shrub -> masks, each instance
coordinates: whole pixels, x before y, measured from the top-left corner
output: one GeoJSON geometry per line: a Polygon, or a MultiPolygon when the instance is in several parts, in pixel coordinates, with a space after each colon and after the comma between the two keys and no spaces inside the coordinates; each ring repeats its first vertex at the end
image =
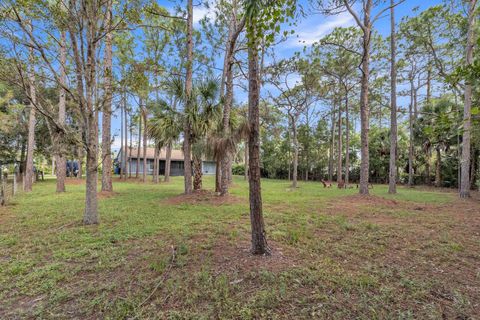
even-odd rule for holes
{"type": "Polygon", "coordinates": [[[244,164],[233,164],[232,167],[232,174],[235,175],[244,175],[245,173],[245,168],[244,164]]]}

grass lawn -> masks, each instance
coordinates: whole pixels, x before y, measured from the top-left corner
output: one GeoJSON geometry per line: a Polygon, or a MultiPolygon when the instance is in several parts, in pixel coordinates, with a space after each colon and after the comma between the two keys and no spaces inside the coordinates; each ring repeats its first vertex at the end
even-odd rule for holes
{"type": "MultiPolygon", "coordinates": [[[[66,194],[55,194],[55,180],[36,183],[32,194],[21,194],[9,206],[0,208],[0,318],[155,319],[415,319],[480,319],[480,204],[479,200],[458,201],[454,193],[423,188],[415,189],[400,188],[397,196],[387,195],[387,186],[375,186],[370,197],[359,197],[356,189],[324,189],[320,183],[300,183],[298,189],[290,190],[288,181],[262,180],[264,211],[271,256],[255,257],[249,254],[248,184],[237,176],[229,198],[222,200],[206,192],[187,197],[180,196],[183,186],[182,177],[160,185],[114,181],[115,194],[100,194],[99,207],[101,224],[97,226],[81,226],[84,202],[84,185],[70,179],[66,194]]],[[[205,177],[204,188],[211,191],[214,182],[212,177],[205,177]]]]}

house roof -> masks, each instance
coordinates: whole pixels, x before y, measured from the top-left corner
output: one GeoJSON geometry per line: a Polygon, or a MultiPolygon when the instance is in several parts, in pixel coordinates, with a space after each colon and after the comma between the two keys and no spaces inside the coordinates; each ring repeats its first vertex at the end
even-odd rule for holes
{"type": "MultiPolygon", "coordinates": [[[[183,150],[179,149],[172,149],[171,156],[171,161],[184,161],[184,157],[183,150]]],[[[146,150],[146,159],[154,159],[155,148],[147,147],[146,150]]],[[[138,148],[133,147],[128,149],[132,151],[128,154],[128,158],[133,159],[137,159],[138,148]]],[[[166,160],[166,148],[161,148],[159,156],[159,160],[166,160]]],[[[119,151],[118,151],[116,159],[120,162],[122,149],[121,147],[119,151]]],[[[202,156],[202,161],[208,161],[210,162],[215,161],[210,158],[206,158],[202,156]]],[[[140,155],[139,159],[143,159],[143,148],[140,148],[140,155]]]]}
{"type": "MultiPolygon", "coordinates": [[[[171,156],[171,160],[174,161],[183,161],[184,159],[184,155],[182,150],[176,149],[172,149],[171,156]]],[[[146,151],[146,158],[149,159],[154,159],[155,152],[155,148],[148,148],[147,146],[146,151]]],[[[137,158],[138,148],[132,148],[134,147],[128,149],[132,150],[129,154],[130,158],[137,158]]],[[[166,148],[162,148],[159,155],[159,160],[165,160],[166,158],[166,148]]],[[[140,148],[140,159],[143,159],[143,148],[140,148]]]]}

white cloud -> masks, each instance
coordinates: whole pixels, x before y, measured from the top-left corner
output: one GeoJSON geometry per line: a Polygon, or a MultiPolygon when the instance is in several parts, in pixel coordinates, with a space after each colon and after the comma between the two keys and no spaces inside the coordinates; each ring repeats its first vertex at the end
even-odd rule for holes
{"type": "Polygon", "coordinates": [[[301,30],[296,33],[287,44],[290,47],[302,47],[306,45],[310,45],[318,41],[323,37],[331,32],[334,28],[339,27],[347,27],[354,26],[355,22],[352,16],[347,12],[343,12],[335,16],[325,17],[317,15],[310,18],[308,22],[302,24],[298,30],[301,30]],[[320,23],[315,25],[316,20],[320,20],[320,23]]]}
{"type": "Polygon", "coordinates": [[[200,22],[204,17],[207,17],[211,19],[211,20],[215,19],[215,14],[214,10],[206,8],[202,6],[195,6],[193,9],[193,23],[196,24],[200,22]]]}

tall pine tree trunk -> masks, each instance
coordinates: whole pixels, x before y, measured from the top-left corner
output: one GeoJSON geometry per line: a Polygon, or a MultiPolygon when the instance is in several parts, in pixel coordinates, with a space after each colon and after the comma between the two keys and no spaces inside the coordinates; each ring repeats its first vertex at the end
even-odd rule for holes
{"type": "Polygon", "coordinates": [[[292,188],[297,188],[298,174],[298,160],[299,152],[297,130],[297,117],[295,116],[291,116],[292,132],[292,137],[294,150],[293,161],[293,171],[292,188]]]}
{"type": "MultiPolygon", "coordinates": [[[[192,99],[193,71],[192,67],[193,61],[193,7],[192,0],[188,0],[187,5],[187,55],[186,76],[185,85],[186,107],[186,113],[191,109],[192,99]]],[[[190,194],[192,191],[192,181],[191,146],[191,125],[187,119],[184,125],[184,140],[183,144],[184,160],[184,190],[185,194],[190,194]]]]}
{"type": "MultiPolygon", "coordinates": [[[[226,92],[224,97],[223,120],[223,134],[225,138],[230,132],[230,113],[233,101],[233,53],[235,42],[233,42],[233,49],[232,46],[232,37],[235,30],[235,19],[232,17],[229,24],[229,30],[227,43],[227,47],[225,53],[224,72],[223,77],[225,80],[225,84],[226,92]]],[[[220,185],[220,195],[224,196],[224,195],[228,194],[229,179],[228,181],[229,161],[230,153],[226,153],[219,162],[221,169],[219,177],[220,185]]]]}
{"type": "Polygon", "coordinates": [[[138,138],[137,151],[136,167],[135,174],[135,178],[137,179],[139,178],[140,166],[140,156],[142,144],[142,117],[143,116],[139,115],[138,120],[138,124],[139,128],[138,135],[137,140],[138,138]]]}
{"type": "Polygon", "coordinates": [[[124,149],[125,156],[124,177],[125,181],[127,178],[127,174],[131,174],[131,170],[129,169],[130,163],[130,159],[129,154],[130,156],[131,151],[128,146],[128,116],[127,103],[126,88],[124,88],[124,96],[123,101],[124,107],[123,112],[124,110],[124,144],[125,142],[124,149]]]}
{"type": "MultiPolygon", "coordinates": [[[[131,115],[130,120],[129,132],[130,140],[129,138],[128,157],[128,167],[127,165],[128,177],[131,178],[132,176],[132,160],[133,142],[133,118],[131,115]]],[[[140,149],[140,144],[139,147],[140,149]]]]}
{"type": "MultiPolygon", "coordinates": [[[[24,191],[28,192],[32,191],[32,187],[34,176],[34,168],[33,161],[35,142],[35,135],[36,113],[35,107],[36,101],[36,83],[34,69],[34,57],[33,46],[30,49],[30,64],[29,68],[28,77],[30,89],[30,107],[28,125],[28,131],[27,146],[26,159],[25,176],[24,187],[24,191]]],[[[31,23],[30,24],[30,28],[33,30],[31,23]]]]}
{"type": "Polygon", "coordinates": [[[369,185],[369,95],[370,53],[371,21],[370,23],[371,0],[367,0],[370,4],[366,6],[367,10],[364,14],[364,22],[365,28],[363,34],[363,55],[361,68],[362,70],[360,104],[361,139],[361,154],[360,177],[360,185],[359,192],[364,195],[369,194],[368,183],[369,185]]]}
{"type": "MultiPolygon", "coordinates": [[[[59,100],[58,121],[59,125],[64,126],[65,124],[66,102],[66,92],[64,88],[66,85],[66,56],[67,52],[66,47],[66,32],[61,30],[60,55],[60,91],[59,100]]],[[[66,158],[64,152],[64,134],[56,133],[57,147],[57,151],[55,157],[55,161],[57,166],[56,175],[57,180],[56,183],[56,192],[65,192],[66,166],[66,158]]]]}
{"type": "Polygon", "coordinates": [[[396,102],[397,98],[396,89],[397,80],[396,61],[396,38],[395,23],[394,4],[394,0],[391,0],[390,5],[391,5],[390,12],[391,35],[390,40],[391,59],[390,76],[391,91],[390,102],[390,148],[389,171],[389,188],[388,193],[392,194],[396,194],[396,182],[397,178],[396,174],[397,170],[397,131],[397,106],[396,102]]]}
{"type": "Polygon", "coordinates": [[[142,105],[142,100],[140,100],[141,102],[141,111],[142,109],[141,115],[143,118],[144,127],[143,134],[143,170],[142,181],[146,183],[147,169],[147,132],[146,128],[147,124],[147,112],[146,108],[142,105]]]}
{"type": "MultiPolygon", "coordinates": [[[[245,26],[245,19],[242,19],[238,24],[236,20],[236,6],[234,6],[232,15],[230,18],[229,31],[224,64],[224,72],[222,77],[225,81],[226,94],[225,95],[225,101],[223,113],[223,133],[225,137],[231,132],[230,123],[230,115],[233,102],[233,96],[234,92],[233,83],[233,71],[235,50],[238,37],[245,26]]],[[[226,153],[221,162],[221,195],[226,195],[228,192],[228,187],[232,180],[232,154],[226,153]]]]}
{"type": "MultiPolygon", "coordinates": [[[[120,104],[121,125],[121,147],[119,153],[121,150],[120,158],[121,156],[120,171],[120,179],[124,179],[125,169],[125,165],[126,161],[125,152],[124,145],[125,147],[124,140],[124,114],[123,109],[124,105],[123,100],[120,104]]],[[[123,92],[122,94],[122,101],[123,99],[123,92]]]]}
{"type": "MultiPolygon", "coordinates": [[[[470,196],[470,184],[471,140],[471,116],[472,94],[472,86],[468,78],[465,84],[464,101],[463,131],[462,140],[461,171],[461,180],[459,197],[466,198],[470,196]]],[[[468,21],[467,43],[466,50],[466,65],[471,65],[473,62],[473,53],[475,42],[474,34],[476,13],[475,10],[477,0],[469,0],[468,21]]]]}
{"type": "Polygon", "coordinates": [[[346,142],[345,153],[345,187],[347,187],[349,183],[350,158],[350,130],[349,109],[349,101],[348,92],[346,92],[345,101],[345,113],[346,139],[345,144],[346,142]]]}
{"type": "MultiPolygon", "coordinates": [[[[225,104],[223,112],[223,133],[225,137],[230,133],[230,114],[231,108],[233,101],[233,71],[231,70],[233,67],[233,57],[228,57],[227,65],[226,84],[226,89],[225,104]]],[[[229,175],[231,160],[230,162],[231,155],[228,153],[226,153],[223,158],[221,162],[221,191],[220,193],[222,196],[228,194],[229,179],[229,175]]]]}
{"type": "Polygon", "coordinates": [[[249,146],[249,190],[250,214],[252,237],[252,243],[251,252],[254,254],[269,254],[269,249],[267,243],[263,215],[262,206],[260,164],[260,134],[259,111],[259,98],[260,90],[259,77],[258,44],[250,44],[248,51],[248,80],[249,84],[248,103],[249,135],[248,148],[249,146]]]}
{"type": "Polygon", "coordinates": [[[337,183],[341,183],[343,179],[342,172],[342,165],[343,161],[342,152],[343,147],[342,146],[342,115],[341,104],[339,101],[338,116],[338,124],[337,155],[337,183]]]}
{"type": "MultiPolygon", "coordinates": [[[[104,78],[105,84],[105,97],[103,102],[102,123],[102,183],[101,190],[109,192],[113,190],[112,179],[112,168],[111,145],[111,124],[112,102],[113,89],[112,84],[112,32],[108,31],[105,37],[104,78]]],[[[106,17],[106,25],[109,30],[112,28],[112,0],[107,0],[106,17]]]]}
{"type": "Polygon", "coordinates": [[[97,155],[98,143],[98,132],[96,126],[98,123],[95,112],[89,115],[89,124],[87,134],[87,150],[86,173],[86,200],[85,211],[83,220],[84,224],[99,224],[97,204],[97,193],[98,171],[97,155]]]}
{"type": "MultiPolygon", "coordinates": [[[[98,25],[99,12],[100,10],[96,3],[88,3],[81,8],[82,17],[86,23],[86,62],[83,58],[81,48],[83,44],[79,46],[77,42],[77,34],[70,29],[70,37],[72,41],[72,49],[75,62],[77,91],[84,114],[85,137],[86,159],[86,193],[85,208],[83,220],[83,224],[97,224],[99,221],[98,217],[97,198],[98,168],[98,115],[94,101],[96,88],[96,57],[97,41],[96,37],[98,25]]],[[[75,12],[74,8],[70,8],[70,12],[75,12]]]]}

